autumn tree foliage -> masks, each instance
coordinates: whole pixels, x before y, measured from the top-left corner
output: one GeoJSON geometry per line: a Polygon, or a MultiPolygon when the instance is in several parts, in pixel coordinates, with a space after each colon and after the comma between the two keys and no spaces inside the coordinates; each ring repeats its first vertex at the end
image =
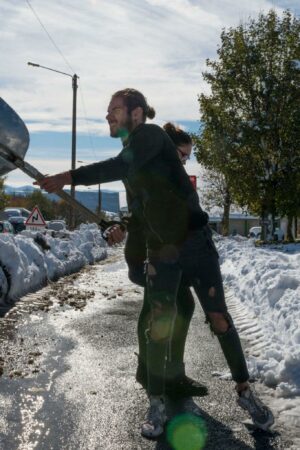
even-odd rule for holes
{"type": "Polygon", "coordinates": [[[212,90],[209,95],[200,94],[199,99],[202,126],[201,131],[195,138],[197,160],[208,169],[221,173],[228,187],[232,200],[265,218],[285,215],[289,217],[296,216],[300,211],[300,56],[300,21],[287,10],[280,17],[272,9],[267,15],[260,14],[258,18],[222,32],[220,46],[217,51],[218,60],[207,60],[207,70],[203,75],[212,90]]]}

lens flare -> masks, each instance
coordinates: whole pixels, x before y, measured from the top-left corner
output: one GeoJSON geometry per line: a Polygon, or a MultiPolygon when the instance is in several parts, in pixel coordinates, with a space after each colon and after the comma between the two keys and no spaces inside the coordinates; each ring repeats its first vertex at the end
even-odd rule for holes
{"type": "Polygon", "coordinates": [[[117,132],[117,137],[121,138],[123,140],[127,139],[129,135],[129,133],[127,129],[125,128],[119,128],[117,132]]]}
{"type": "Polygon", "coordinates": [[[169,422],[167,429],[167,437],[169,444],[171,444],[174,450],[199,450],[203,449],[206,441],[207,435],[207,431],[205,423],[203,419],[199,417],[192,414],[187,413],[182,415],[177,416],[169,422]]]}

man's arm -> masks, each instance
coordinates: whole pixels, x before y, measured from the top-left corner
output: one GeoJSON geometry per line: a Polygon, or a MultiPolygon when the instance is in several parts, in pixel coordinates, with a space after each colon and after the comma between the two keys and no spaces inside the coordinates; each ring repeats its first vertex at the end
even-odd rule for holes
{"type": "Polygon", "coordinates": [[[52,176],[48,176],[39,181],[34,183],[40,185],[40,187],[50,193],[54,193],[62,189],[66,185],[89,185],[105,183],[122,179],[126,177],[128,170],[128,165],[120,153],[117,157],[93,164],[80,167],[77,169],[57,174],[52,176]]]}
{"type": "Polygon", "coordinates": [[[164,133],[159,126],[151,125],[142,128],[134,133],[128,144],[117,157],[93,164],[80,167],[77,169],[62,173],[53,176],[47,177],[34,184],[39,184],[42,188],[51,193],[55,193],[66,185],[87,185],[100,184],[119,180],[127,178],[129,170],[134,172],[137,171],[159,154],[162,150],[164,142],[164,133]]]}
{"type": "Polygon", "coordinates": [[[73,185],[87,185],[100,184],[119,180],[123,179],[127,176],[128,170],[128,163],[123,159],[122,152],[116,157],[112,158],[92,164],[84,166],[82,166],[77,169],[70,171],[73,185]]]}

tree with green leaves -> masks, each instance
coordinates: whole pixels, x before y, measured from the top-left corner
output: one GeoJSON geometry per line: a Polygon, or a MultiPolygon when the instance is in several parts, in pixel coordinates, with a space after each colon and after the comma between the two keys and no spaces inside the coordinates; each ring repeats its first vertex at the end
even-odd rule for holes
{"type": "Polygon", "coordinates": [[[201,190],[201,202],[204,208],[209,212],[212,208],[216,207],[223,208],[223,214],[221,223],[222,229],[222,235],[227,236],[229,232],[229,218],[230,208],[233,204],[233,200],[230,191],[230,187],[229,187],[223,174],[214,170],[206,170],[203,175],[203,187],[201,190]]]}
{"type": "Polygon", "coordinates": [[[52,220],[55,218],[56,202],[49,200],[41,191],[41,190],[36,189],[36,190],[26,197],[26,206],[29,210],[33,210],[34,206],[38,206],[45,220],[52,220]]]}
{"type": "Polygon", "coordinates": [[[300,133],[300,62],[300,21],[286,10],[280,18],[272,9],[267,15],[262,14],[256,19],[252,19],[246,24],[221,32],[221,44],[218,50],[218,61],[207,60],[208,71],[203,74],[211,89],[211,95],[200,95],[199,102],[203,127],[196,139],[196,158],[207,168],[222,173],[230,187],[231,196],[237,204],[259,214],[264,218],[268,215],[293,215],[299,205],[300,133]]]}

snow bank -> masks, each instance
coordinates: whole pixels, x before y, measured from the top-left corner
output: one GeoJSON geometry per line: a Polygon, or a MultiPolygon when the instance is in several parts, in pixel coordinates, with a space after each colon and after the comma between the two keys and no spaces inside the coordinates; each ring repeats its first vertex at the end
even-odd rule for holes
{"type": "Polygon", "coordinates": [[[300,245],[288,245],[279,247],[259,248],[255,247],[253,241],[241,237],[219,239],[217,244],[220,255],[221,268],[225,285],[229,287],[249,313],[254,313],[255,318],[248,321],[242,318],[246,328],[252,326],[256,323],[260,329],[259,334],[263,334],[263,344],[258,357],[249,357],[249,365],[252,376],[260,376],[266,385],[274,387],[278,396],[285,397],[300,395],[300,245]]]}
{"type": "Polygon", "coordinates": [[[60,277],[77,271],[86,264],[91,264],[106,257],[106,244],[101,235],[99,228],[94,224],[82,224],[80,228],[72,232],[42,234],[26,231],[16,236],[0,234],[0,303],[4,303],[8,301],[13,301],[29,292],[35,291],[47,283],[47,280],[54,280],[60,277]]]}

